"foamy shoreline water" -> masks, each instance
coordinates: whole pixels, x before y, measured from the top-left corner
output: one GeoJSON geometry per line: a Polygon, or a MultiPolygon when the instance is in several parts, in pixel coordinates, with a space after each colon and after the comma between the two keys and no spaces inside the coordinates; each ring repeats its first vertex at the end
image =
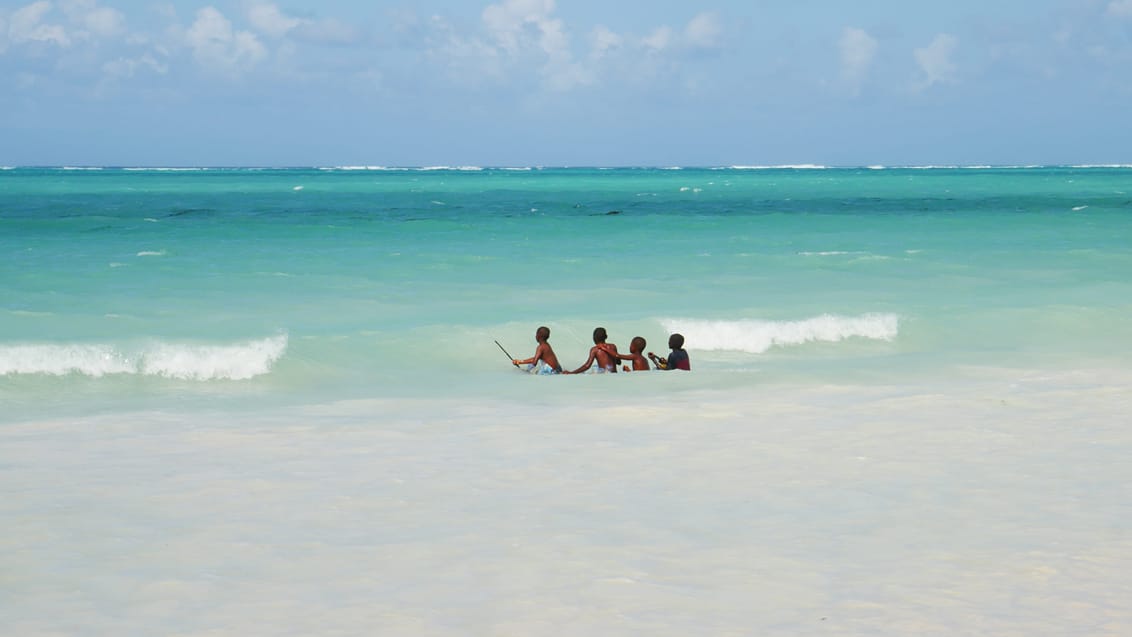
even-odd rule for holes
{"type": "Polygon", "coordinates": [[[0,618],[10,634],[391,634],[424,635],[951,634],[1120,635],[1132,627],[1127,573],[1132,563],[1128,490],[1132,436],[1123,422],[1132,405],[1128,385],[1068,375],[956,385],[755,387],[745,394],[676,389],[666,400],[595,398],[587,405],[553,399],[365,400],[248,413],[153,411],[9,424],[0,437],[0,474],[8,494],[0,505],[6,527],[0,557],[11,574],[0,596],[0,618]]]}

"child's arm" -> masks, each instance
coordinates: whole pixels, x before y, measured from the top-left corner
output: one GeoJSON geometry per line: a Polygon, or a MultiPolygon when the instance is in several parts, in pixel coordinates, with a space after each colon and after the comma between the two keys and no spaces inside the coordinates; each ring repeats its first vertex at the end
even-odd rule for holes
{"type": "Polygon", "coordinates": [[[534,356],[530,358],[521,360],[517,359],[513,360],[513,365],[525,365],[534,364],[543,357],[547,344],[540,344],[536,349],[534,356]]]}
{"type": "Polygon", "coordinates": [[[622,362],[629,361],[633,363],[632,369],[629,365],[623,366],[623,371],[642,370],[648,370],[649,366],[648,361],[644,355],[637,353],[621,354],[613,352],[609,353],[622,362]]]}
{"type": "Polygon", "coordinates": [[[609,355],[621,361],[629,361],[636,360],[639,358],[643,358],[642,355],[633,353],[624,354],[614,351],[610,350],[606,350],[609,355]]]}
{"type": "Polygon", "coordinates": [[[664,370],[668,369],[668,362],[666,358],[657,357],[654,353],[650,352],[648,354],[649,359],[651,359],[657,369],[661,369],[664,370]]]}
{"type": "Polygon", "coordinates": [[[615,363],[619,361],[631,361],[644,360],[644,355],[631,352],[627,354],[623,354],[618,352],[615,345],[607,344],[604,343],[596,345],[594,349],[600,349],[612,358],[613,358],[615,363]]]}
{"type": "Polygon", "coordinates": [[[577,374],[585,371],[589,369],[592,365],[596,357],[596,347],[591,348],[589,356],[585,363],[575,370],[563,372],[566,374],[577,374]]]}

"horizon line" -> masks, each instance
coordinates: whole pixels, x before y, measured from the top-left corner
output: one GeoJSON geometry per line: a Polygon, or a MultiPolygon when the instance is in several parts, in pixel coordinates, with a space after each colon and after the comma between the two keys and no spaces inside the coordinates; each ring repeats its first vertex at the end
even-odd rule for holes
{"type": "Polygon", "coordinates": [[[1093,169],[1132,169],[1132,163],[1016,164],[836,164],[801,164],[668,165],[569,165],[458,165],[388,165],[348,164],[328,166],[312,165],[173,165],[115,164],[0,165],[2,171],[25,170],[93,171],[103,170],[136,171],[197,171],[220,170],[303,170],[376,172],[387,171],[441,171],[464,172],[489,171],[582,170],[751,170],[954,170],[1093,169]]]}

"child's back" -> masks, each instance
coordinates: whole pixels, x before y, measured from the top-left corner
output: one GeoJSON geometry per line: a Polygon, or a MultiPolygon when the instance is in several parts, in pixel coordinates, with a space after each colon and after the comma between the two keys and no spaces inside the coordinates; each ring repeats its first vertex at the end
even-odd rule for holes
{"type": "Polygon", "coordinates": [[[513,360],[514,365],[530,365],[530,371],[542,374],[555,374],[563,372],[561,366],[553,349],[549,343],[550,331],[548,327],[540,326],[536,331],[536,339],[538,345],[534,354],[531,358],[521,360],[517,359],[513,360]]]}

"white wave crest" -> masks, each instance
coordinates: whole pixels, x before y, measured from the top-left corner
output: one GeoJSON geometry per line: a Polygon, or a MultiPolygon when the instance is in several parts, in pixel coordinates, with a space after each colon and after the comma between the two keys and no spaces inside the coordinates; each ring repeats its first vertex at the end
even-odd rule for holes
{"type": "Polygon", "coordinates": [[[829,168],[828,166],[815,164],[788,164],[784,165],[733,165],[724,169],[737,170],[825,170],[829,168]]]}
{"type": "Polygon", "coordinates": [[[772,321],[756,320],[722,321],[691,319],[661,319],[661,323],[667,332],[678,332],[684,336],[689,348],[696,350],[739,351],[753,353],[762,353],[776,346],[791,346],[814,342],[837,342],[851,338],[891,341],[898,335],[899,317],[893,314],[872,313],[854,317],[827,314],[796,321],[772,321]]]}
{"type": "Polygon", "coordinates": [[[109,345],[56,345],[36,344],[0,346],[0,376],[20,374],[43,374],[59,376],[74,373],[98,377],[108,374],[134,373],[136,365],[109,345]]]}
{"type": "Polygon", "coordinates": [[[38,344],[0,345],[0,375],[38,374],[59,376],[74,374],[96,377],[113,374],[129,374],[155,376],[186,380],[245,380],[269,373],[273,365],[286,351],[288,340],[286,333],[268,338],[223,345],[198,345],[158,342],[135,350],[107,344],[38,344]]]}
{"type": "Polygon", "coordinates": [[[121,170],[129,172],[201,172],[210,170],[209,168],[199,167],[126,167],[121,170]]]}
{"type": "Polygon", "coordinates": [[[220,379],[243,380],[269,373],[273,363],[281,357],[287,347],[287,336],[280,335],[275,337],[231,345],[203,345],[199,346],[160,344],[144,354],[140,362],[141,373],[190,380],[209,380],[220,379]]]}

